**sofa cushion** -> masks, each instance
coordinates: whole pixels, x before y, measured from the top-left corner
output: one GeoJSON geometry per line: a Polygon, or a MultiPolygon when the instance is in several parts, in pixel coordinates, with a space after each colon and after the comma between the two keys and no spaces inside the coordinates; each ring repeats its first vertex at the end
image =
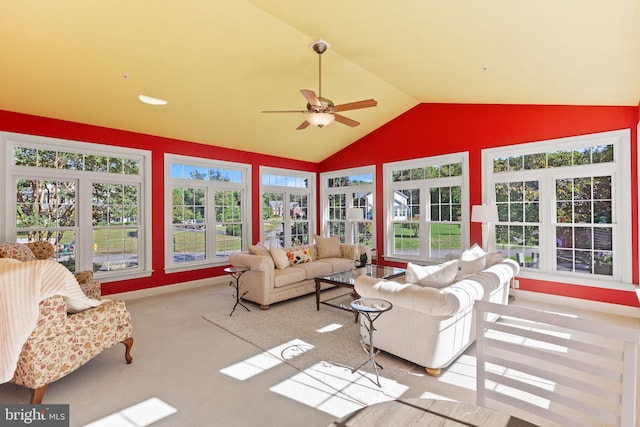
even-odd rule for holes
{"type": "Polygon", "coordinates": [[[287,268],[285,269],[278,269],[274,270],[274,287],[277,288],[297,283],[302,281],[306,279],[306,274],[304,269],[296,268],[287,268]]]}
{"type": "Polygon", "coordinates": [[[339,258],[342,256],[340,247],[339,236],[334,236],[327,238],[316,235],[315,238],[317,249],[317,253],[318,259],[331,258],[339,258]]]}
{"type": "Polygon", "coordinates": [[[450,284],[454,281],[458,272],[458,260],[452,260],[441,264],[429,266],[422,266],[411,263],[407,263],[406,276],[406,282],[430,287],[441,288],[450,284]]]}
{"type": "Polygon", "coordinates": [[[298,250],[290,250],[286,251],[287,257],[291,265],[307,263],[313,261],[312,255],[310,249],[300,249],[298,250]]]}
{"type": "Polygon", "coordinates": [[[314,261],[309,263],[297,264],[292,266],[291,269],[299,269],[305,271],[305,279],[312,279],[318,276],[326,275],[333,272],[332,264],[323,261],[314,261]]]}
{"type": "Polygon", "coordinates": [[[486,265],[486,261],[485,257],[487,254],[481,247],[475,244],[473,246],[462,253],[459,259],[459,275],[464,276],[478,273],[484,269],[486,265]]]}
{"type": "Polygon", "coordinates": [[[33,261],[38,259],[36,257],[29,247],[20,243],[2,243],[0,246],[0,258],[10,258],[15,259],[21,261],[33,261]]]}
{"type": "Polygon", "coordinates": [[[355,269],[355,265],[353,260],[352,260],[339,257],[335,258],[325,258],[320,261],[331,265],[332,272],[337,272],[351,270],[355,269]]]}
{"type": "Polygon", "coordinates": [[[276,269],[286,269],[290,264],[289,260],[286,253],[283,249],[274,246],[270,246],[269,251],[273,259],[276,269]]]}

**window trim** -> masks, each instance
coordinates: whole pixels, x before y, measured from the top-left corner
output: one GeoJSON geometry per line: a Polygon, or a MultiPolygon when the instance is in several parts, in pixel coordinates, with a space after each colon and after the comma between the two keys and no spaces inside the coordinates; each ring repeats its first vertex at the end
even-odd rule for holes
{"type": "MultiPolygon", "coordinates": [[[[234,189],[242,192],[242,215],[244,226],[241,244],[241,250],[246,250],[250,243],[250,237],[252,232],[251,209],[252,202],[251,191],[252,186],[251,173],[251,165],[242,163],[196,157],[192,156],[164,153],[164,195],[165,199],[164,220],[165,240],[164,261],[164,269],[167,274],[171,273],[195,270],[225,265],[229,264],[229,257],[209,257],[204,260],[176,263],[172,260],[174,256],[172,249],[173,245],[173,235],[172,231],[173,223],[173,211],[171,207],[173,188],[177,183],[189,183],[190,187],[207,189],[213,186],[217,191],[216,181],[200,180],[189,180],[171,177],[171,164],[175,162],[204,167],[209,169],[222,168],[241,170],[242,178],[242,183],[225,182],[224,189],[234,189]]],[[[205,190],[205,197],[208,210],[212,195],[205,190]]],[[[212,213],[207,210],[207,214],[212,213]]]]}
{"type": "MultiPolygon", "coordinates": [[[[97,181],[96,177],[99,172],[75,171],[71,174],[57,168],[34,168],[30,166],[18,166],[13,163],[13,151],[16,146],[23,146],[41,149],[54,147],[59,151],[64,150],[70,152],[103,156],[116,156],[128,158],[136,158],[140,160],[140,175],[129,181],[139,183],[141,191],[140,199],[143,203],[139,227],[143,232],[143,238],[138,241],[143,246],[140,250],[138,268],[126,271],[114,270],[107,272],[96,272],[95,276],[103,283],[151,276],[152,272],[152,235],[151,195],[152,191],[151,172],[151,151],[64,139],[0,131],[0,142],[5,146],[0,152],[0,163],[6,166],[5,173],[0,173],[0,197],[7,201],[4,211],[0,208],[0,223],[5,225],[0,230],[2,241],[16,241],[17,231],[14,222],[7,219],[15,217],[16,203],[15,197],[9,197],[9,184],[14,183],[18,176],[24,176],[27,171],[29,176],[40,178],[54,178],[63,177],[67,179],[82,180],[86,183],[78,191],[78,197],[91,197],[91,184],[97,181]]],[[[80,204],[78,208],[78,220],[77,227],[80,231],[88,226],[81,222],[83,218],[91,218],[91,208],[80,204]]],[[[79,255],[76,266],[81,270],[92,270],[87,265],[91,257],[79,255]]],[[[122,180],[115,180],[113,174],[106,173],[100,176],[100,182],[122,183],[122,180]]],[[[86,245],[91,239],[86,230],[78,238],[86,245]]]]}
{"type": "MultiPolygon", "coordinates": [[[[309,244],[314,243],[315,232],[317,225],[316,205],[317,193],[317,174],[314,172],[289,169],[265,166],[260,166],[259,171],[259,199],[260,203],[259,214],[259,224],[260,228],[259,233],[260,238],[259,241],[263,241],[264,237],[263,203],[262,202],[264,192],[276,193],[280,192],[300,194],[309,194],[307,212],[309,224],[309,244]],[[264,175],[277,175],[307,179],[308,187],[304,188],[281,186],[271,186],[263,184],[263,179],[264,175]]],[[[285,237],[287,234],[287,227],[288,215],[282,215],[285,222],[285,237]]],[[[284,247],[290,247],[291,241],[285,242],[284,247]]]]}
{"type": "MultiPolygon", "coordinates": [[[[399,262],[430,262],[439,263],[444,259],[428,257],[425,253],[414,257],[394,255],[393,248],[394,243],[393,222],[393,193],[397,187],[409,187],[413,184],[427,180],[406,181],[399,185],[393,182],[393,171],[399,169],[407,169],[445,164],[462,163],[461,188],[461,242],[462,248],[469,247],[470,237],[470,204],[469,151],[460,152],[393,162],[383,164],[383,186],[384,220],[385,228],[384,232],[385,244],[384,260],[399,262]]],[[[443,181],[450,186],[446,181],[456,177],[445,177],[437,179],[443,181]]],[[[421,247],[427,244],[421,234],[421,247]]],[[[424,222],[420,222],[420,227],[424,226],[424,222]]]]}
{"type": "MultiPolygon", "coordinates": [[[[520,171],[493,174],[493,158],[555,151],[560,148],[566,149],[589,146],[614,144],[614,162],[616,170],[612,172],[614,191],[614,209],[617,222],[613,222],[614,236],[614,254],[618,260],[614,272],[614,277],[608,280],[600,276],[594,277],[590,274],[552,271],[537,271],[525,268],[520,271],[519,277],[562,283],[618,290],[628,290],[628,284],[632,282],[633,267],[631,233],[625,233],[620,230],[631,230],[632,218],[631,194],[624,192],[632,190],[624,183],[631,183],[631,137],[630,128],[611,131],[523,143],[500,147],[483,149],[481,154],[482,160],[482,203],[495,203],[495,194],[492,190],[496,182],[507,181],[509,176],[516,176],[520,171]],[[496,180],[495,175],[506,178],[496,180]]],[[[575,176],[579,172],[573,172],[571,167],[565,168],[558,167],[548,174],[560,177],[575,176]]],[[[554,227],[556,223],[551,212],[545,212],[546,218],[551,218],[554,227]]],[[[541,246],[541,252],[543,247],[549,252],[550,242],[541,246]]],[[[555,202],[555,190],[551,190],[553,194],[555,202]]],[[[589,175],[597,175],[597,171],[589,175]]]]}

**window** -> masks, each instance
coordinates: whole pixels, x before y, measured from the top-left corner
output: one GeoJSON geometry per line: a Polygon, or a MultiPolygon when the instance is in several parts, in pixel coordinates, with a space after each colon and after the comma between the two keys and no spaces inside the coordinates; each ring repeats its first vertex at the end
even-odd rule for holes
{"type": "Polygon", "coordinates": [[[430,260],[443,259],[449,253],[459,253],[468,243],[468,184],[468,152],[385,164],[383,168],[385,183],[385,202],[387,217],[386,253],[388,257],[406,260],[430,260]]]}
{"type": "Polygon", "coordinates": [[[227,263],[229,255],[248,247],[247,238],[249,234],[250,203],[249,198],[250,166],[241,164],[174,155],[165,155],[165,162],[167,182],[166,189],[167,193],[166,200],[171,202],[171,207],[166,214],[166,269],[177,271],[227,263]]]}
{"type": "Polygon", "coordinates": [[[261,193],[262,197],[261,214],[261,233],[263,237],[262,241],[268,246],[287,247],[298,245],[305,245],[311,243],[311,233],[315,229],[314,222],[315,217],[312,203],[315,198],[315,181],[313,173],[262,167],[261,172],[261,193]]]}
{"type": "Polygon", "coordinates": [[[525,272],[550,274],[572,278],[580,282],[584,279],[631,281],[631,240],[629,236],[631,210],[629,189],[630,175],[630,152],[629,131],[625,130],[483,150],[483,161],[487,176],[486,196],[489,202],[494,202],[498,205],[499,221],[495,226],[497,248],[505,255],[517,261],[525,272]]]}
{"type": "Polygon", "coordinates": [[[375,203],[375,167],[368,167],[330,172],[321,174],[322,189],[321,191],[323,234],[330,236],[338,235],[341,242],[366,244],[370,247],[375,247],[375,213],[374,209],[375,203]],[[363,221],[351,221],[347,219],[347,211],[351,208],[360,208],[363,212],[363,221]]]}
{"type": "Polygon", "coordinates": [[[2,132],[0,136],[5,143],[6,171],[4,176],[14,196],[5,198],[7,202],[5,239],[20,242],[47,240],[55,246],[55,258],[71,271],[91,270],[103,281],[130,278],[150,274],[151,266],[148,229],[145,225],[150,223],[148,210],[150,181],[150,153],[146,151],[2,132]]]}

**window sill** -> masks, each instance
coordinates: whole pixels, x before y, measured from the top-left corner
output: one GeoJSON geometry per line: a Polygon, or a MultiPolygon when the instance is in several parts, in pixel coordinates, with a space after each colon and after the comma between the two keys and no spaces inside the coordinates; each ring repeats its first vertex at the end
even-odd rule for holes
{"type": "Polygon", "coordinates": [[[225,266],[229,265],[228,257],[223,260],[216,260],[216,262],[192,263],[181,265],[168,266],[164,270],[166,274],[177,273],[182,272],[199,270],[218,267],[225,266]]]}
{"type": "Polygon", "coordinates": [[[148,277],[152,275],[152,270],[142,271],[128,272],[124,271],[120,273],[112,273],[106,276],[102,276],[98,274],[94,274],[94,278],[98,280],[102,283],[106,283],[127,280],[142,278],[148,277]]]}
{"type": "Polygon", "coordinates": [[[624,291],[637,292],[637,286],[632,283],[588,277],[573,276],[558,274],[542,273],[521,268],[520,272],[517,277],[527,279],[543,281],[565,284],[598,288],[624,291]]]}

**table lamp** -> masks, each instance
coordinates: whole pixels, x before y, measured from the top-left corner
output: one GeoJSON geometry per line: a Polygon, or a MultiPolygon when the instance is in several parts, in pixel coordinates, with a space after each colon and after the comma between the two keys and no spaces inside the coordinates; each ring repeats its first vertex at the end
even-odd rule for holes
{"type": "Polygon", "coordinates": [[[481,205],[476,205],[472,206],[472,211],[471,222],[478,222],[482,223],[483,239],[483,249],[486,251],[491,253],[496,251],[496,240],[492,222],[493,223],[498,221],[498,212],[496,204],[485,204],[481,205]]]}

